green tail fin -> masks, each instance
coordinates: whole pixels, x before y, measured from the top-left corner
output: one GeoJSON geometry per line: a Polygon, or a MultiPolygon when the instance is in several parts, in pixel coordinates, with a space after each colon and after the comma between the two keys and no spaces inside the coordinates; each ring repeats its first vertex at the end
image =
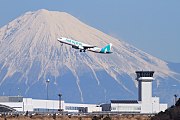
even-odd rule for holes
{"type": "Polygon", "coordinates": [[[109,44],[103,48],[102,48],[100,52],[103,53],[112,53],[111,50],[112,43],[111,45],[111,43],[109,44]]]}

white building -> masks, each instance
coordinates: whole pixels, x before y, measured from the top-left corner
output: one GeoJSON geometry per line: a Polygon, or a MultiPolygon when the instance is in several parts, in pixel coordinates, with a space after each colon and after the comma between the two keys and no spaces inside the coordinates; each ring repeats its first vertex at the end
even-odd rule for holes
{"type": "Polygon", "coordinates": [[[60,109],[64,111],[71,112],[84,112],[82,113],[91,112],[95,112],[106,111],[111,112],[132,113],[149,113],[147,114],[156,113],[166,110],[167,108],[167,104],[160,104],[159,99],[159,97],[152,97],[152,82],[154,79],[153,77],[154,71],[137,71],[136,74],[137,74],[138,88],[138,100],[111,100],[111,104],[102,104],[100,108],[97,104],[85,104],[67,103],[63,102],[65,101],[55,100],[44,100],[28,98],[24,98],[19,96],[12,97],[2,96],[0,98],[0,108],[7,108],[11,109],[12,108],[18,111],[26,111],[45,112],[56,112],[60,109]]]}
{"type": "Polygon", "coordinates": [[[139,104],[138,103],[136,100],[111,100],[111,111],[114,112],[130,113],[140,113],[141,111],[141,105],[139,104]]]}
{"type": "Polygon", "coordinates": [[[141,103],[141,113],[157,113],[161,111],[163,111],[167,109],[167,104],[160,104],[159,97],[152,97],[152,82],[154,79],[153,77],[154,71],[136,71],[138,84],[138,100],[140,105],[141,103]]]}
{"type": "Polygon", "coordinates": [[[167,104],[160,104],[159,99],[159,97],[152,97],[152,82],[154,79],[153,77],[154,71],[136,71],[138,84],[138,100],[111,100],[111,104],[110,105],[106,104],[102,105],[103,108],[102,109],[106,111],[118,112],[129,113],[157,113],[161,111],[163,111],[167,109],[167,104]]]}
{"type": "Polygon", "coordinates": [[[58,112],[59,108],[60,109],[66,112],[82,112],[84,113],[89,112],[87,113],[93,112],[102,111],[102,108],[98,106],[95,104],[80,104],[70,103],[66,103],[63,101],[60,102],[59,100],[43,100],[39,99],[25,98],[18,96],[1,96],[0,99],[0,105],[4,105],[10,108],[12,108],[18,111],[26,112],[26,111],[43,112],[58,112]]]}

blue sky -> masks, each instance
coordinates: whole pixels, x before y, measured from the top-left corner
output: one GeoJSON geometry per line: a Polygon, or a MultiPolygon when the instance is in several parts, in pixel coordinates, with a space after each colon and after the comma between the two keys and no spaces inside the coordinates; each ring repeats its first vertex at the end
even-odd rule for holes
{"type": "Polygon", "coordinates": [[[63,11],[69,13],[85,23],[110,35],[123,40],[148,53],[154,56],[162,59],[167,61],[178,62],[180,63],[180,9],[180,0],[151,0],[147,1],[143,0],[0,0],[0,27],[1,27],[14,19],[19,16],[28,11],[34,11],[40,9],[45,9],[59,11],[63,11]]]}

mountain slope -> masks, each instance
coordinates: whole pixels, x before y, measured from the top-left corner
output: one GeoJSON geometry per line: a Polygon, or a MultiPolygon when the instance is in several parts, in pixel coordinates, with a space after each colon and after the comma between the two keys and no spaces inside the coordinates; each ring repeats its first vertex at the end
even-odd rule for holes
{"type": "MultiPolygon", "coordinates": [[[[43,10],[39,10],[34,12],[28,12],[14,20],[0,29],[0,86],[1,84],[0,90],[5,92],[1,93],[2,94],[16,95],[21,94],[25,96],[40,98],[46,98],[46,80],[50,78],[49,93],[50,98],[57,98],[58,92],[62,92],[63,97],[66,101],[77,102],[105,102],[110,99],[129,99],[137,97],[137,91],[135,79],[135,70],[155,70],[155,77],[160,79],[156,81],[155,86],[159,92],[159,81],[165,81],[166,78],[173,78],[171,81],[176,82],[179,87],[180,80],[176,78],[179,74],[168,68],[168,63],[152,56],[120,40],[118,40],[99,31],[81,22],[77,19],[67,13],[43,10]],[[80,53],[79,50],[73,49],[69,46],[65,45],[61,46],[61,44],[57,42],[57,38],[62,36],[77,40],[88,44],[92,44],[103,48],[108,43],[113,43],[113,54],[99,54],[90,52],[80,53]]],[[[163,94],[161,92],[157,95],[163,94]]]]}

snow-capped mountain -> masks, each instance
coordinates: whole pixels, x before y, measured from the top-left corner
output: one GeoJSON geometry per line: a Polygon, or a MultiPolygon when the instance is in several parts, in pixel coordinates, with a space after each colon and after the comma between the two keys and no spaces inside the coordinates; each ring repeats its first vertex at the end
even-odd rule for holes
{"type": "Polygon", "coordinates": [[[168,102],[172,101],[173,93],[176,92],[180,92],[180,74],[170,68],[167,62],[152,56],[120,40],[114,38],[102,32],[83,23],[74,17],[64,12],[47,11],[43,9],[33,12],[28,12],[14,20],[0,29],[0,94],[9,95],[16,95],[20,94],[26,97],[41,98],[46,98],[47,91],[46,80],[50,79],[49,88],[49,99],[58,99],[57,93],[62,92],[64,101],[75,102],[89,102],[97,103],[106,102],[112,99],[137,99],[137,85],[135,80],[136,76],[135,71],[140,70],[151,70],[155,71],[154,91],[154,95],[160,96],[162,101],[168,102]],[[113,54],[100,54],[89,52],[82,53],[68,45],[61,45],[57,40],[57,38],[62,36],[80,41],[84,43],[91,44],[102,47],[109,43],[113,44],[112,48],[113,54]]]}

